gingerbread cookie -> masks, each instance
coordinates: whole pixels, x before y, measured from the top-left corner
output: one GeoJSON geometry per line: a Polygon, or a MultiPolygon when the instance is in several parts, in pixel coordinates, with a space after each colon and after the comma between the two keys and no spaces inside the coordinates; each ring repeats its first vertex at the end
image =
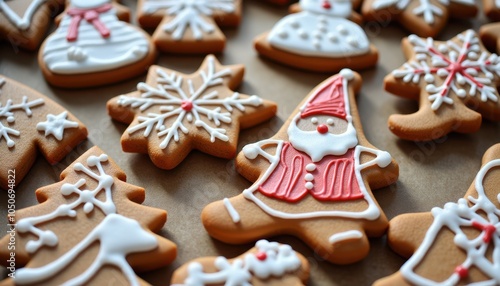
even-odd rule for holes
{"type": "Polygon", "coordinates": [[[378,59],[378,51],[369,41],[363,29],[355,23],[345,19],[352,15],[352,3],[348,0],[301,0],[299,4],[302,11],[287,16],[279,21],[269,33],[265,33],[257,37],[254,41],[255,49],[263,56],[283,64],[309,71],[328,72],[336,72],[346,67],[354,69],[362,69],[374,66],[378,59]]]}
{"type": "Polygon", "coordinates": [[[402,42],[404,54],[408,60],[403,66],[386,76],[384,84],[386,90],[399,96],[410,99],[419,100],[420,104],[418,112],[407,115],[390,115],[388,123],[389,127],[392,132],[401,138],[409,140],[431,140],[444,136],[450,132],[469,133],[477,131],[481,126],[482,117],[496,121],[500,121],[500,104],[496,87],[500,82],[500,58],[495,54],[491,54],[485,50],[474,31],[468,30],[445,42],[435,41],[431,38],[424,39],[414,35],[404,38],[402,42]]]}
{"type": "Polygon", "coordinates": [[[445,204],[443,208],[436,207],[429,213],[402,214],[391,220],[388,235],[388,239],[391,246],[397,253],[410,258],[397,273],[376,282],[376,286],[392,285],[500,285],[500,193],[498,187],[500,183],[500,143],[489,149],[485,154],[482,161],[483,165],[465,196],[456,203],[452,202],[445,204]]]}
{"type": "Polygon", "coordinates": [[[266,240],[261,240],[256,243],[254,248],[234,259],[228,259],[224,257],[208,257],[196,259],[185,264],[174,272],[171,282],[171,286],[191,285],[189,286],[218,285],[285,285],[294,286],[305,285],[309,275],[309,265],[307,260],[301,254],[296,252],[288,245],[275,242],[270,242],[266,240]]]}
{"type": "Polygon", "coordinates": [[[278,234],[290,234],[299,237],[324,259],[334,263],[345,264],[359,261],[367,255],[369,248],[368,237],[383,236],[388,225],[387,219],[373,197],[370,188],[380,188],[395,182],[398,176],[398,166],[387,152],[375,149],[366,139],[363,133],[355,100],[355,93],[361,87],[361,77],[350,70],[343,69],[340,74],[329,78],[314,89],[299,106],[278,133],[270,139],[247,145],[236,159],[238,171],[249,180],[255,183],[238,196],[208,205],[202,212],[202,221],[209,234],[215,238],[228,243],[243,243],[278,234]]]}
{"type": "Polygon", "coordinates": [[[183,74],[157,66],[151,66],[146,82],[137,84],[138,91],[125,95],[119,96],[108,101],[108,112],[112,118],[130,125],[123,135],[121,141],[124,152],[148,153],[156,166],[165,169],[171,169],[178,165],[188,154],[193,148],[215,156],[225,158],[233,158],[236,154],[239,129],[254,126],[274,116],[277,108],[275,103],[263,100],[256,95],[248,96],[233,91],[243,79],[244,67],[240,65],[228,66],[222,66],[213,55],[209,55],[205,60],[198,71],[190,75],[183,74]]]}
{"type": "Polygon", "coordinates": [[[153,36],[153,40],[155,44],[160,51],[168,53],[191,54],[205,54],[223,52],[226,39],[220,28],[225,27],[235,27],[239,25],[241,17],[241,0],[178,0],[174,1],[166,0],[140,0],[138,4],[138,21],[140,25],[146,28],[156,28],[153,36]]]}
{"type": "MultiPolygon", "coordinates": [[[[166,211],[139,205],[145,200],[145,190],[139,187],[125,183],[126,176],[115,163],[97,147],[93,147],[61,173],[61,182],[38,189],[35,194],[41,204],[17,211],[14,216],[9,217],[12,229],[15,234],[15,267],[25,266],[14,271],[4,285],[77,285],[147,285],[133,272],[157,269],[172,262],[176,255],[176,246],[172,242],[153,233],[159,231],[166,221],[166,211]]],[[[0,262],[9,266],[10,253],[9,246],[10,235],[6,235],[0,242],[0,262]]]]}
{"type": "Polygon", "coordinates": [[[380,22],[395,21],[397,22],[410,32],[422,37],[434,37],[444,28],[447,23],[449,18],[464,19],[475,17],[478,11],[478,8],[475,0],[367,0],[363,2],[362,11],[365,21],[376,21],[380,22]]]}
{"type": "Polygon", "coordinates": [[[500,19],[500,2],[493,0],[484,0],[482,1],[483,7],[484,13],[485,13],[487,17],[494,21],[499,21],[500,19]]]}
{"type": "Polygon", "coordinates": [[[484,46],[490,51],[498,54],[500,51],[500,44],[499,46],[500,38],[500,24],[498,23],[492,23],[481,26],[479,33],[481,40],[484,46]]]}
{"type": "Polygon", "coordinates": [[[61,106],[36,91],[10,79],[0,75],[0,156],[2,162],[0,166],[0,188],[11,189],[18,185],[28,172],[36,158],[37,148],[49,163],[53,164],[61,160],[75,147],[87,137],[87,129],[79,120],[61,106]]]}
{"type": "Polygon", "coordinates": [[[78,0],[70,0],[58,27],[55,32],[46,39],[39,52],[39,63],[44,76],[49,83],[56,86],[68,88],[90,87],[113,83],[134,77],[145,72],[150,65],[154,63],[157,54],[148,34],[138,28],[119,20],[117,13],[118,5],[110,0],[96,0],[92,1],[78,0]]]}

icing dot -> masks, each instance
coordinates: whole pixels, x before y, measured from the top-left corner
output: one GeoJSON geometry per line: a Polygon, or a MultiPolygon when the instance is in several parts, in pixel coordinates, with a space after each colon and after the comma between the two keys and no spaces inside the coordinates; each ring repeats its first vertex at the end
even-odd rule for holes
{"type": "Polygon", "coordinates": [[[317,130],[320,134],[324,134],[328,132],[329,129],[327,125],[321,124],[319,126],[318,124],[317,130]]]}
{"type": "Polygon", "coordinates": [[[461,265],[455,268],[455,273],[457,273],[461,279],[463,279],[467,277],[468,275],[468,269],[461,265]]]}
{"type": "Polygon", "coordinates": [[[459,89],[457,92],[457,96],[461,97],[465,97],[466,95],[466,91],[463,89],[459,89]]]}
{"type": "Polygon", "coordinates": [[[354,47],[358,47],[359,45],[359,43],[357,39],[353,37],[349,36],[348,38],[347,36],[347,43],[352,46],[354,47]]]}
{"type": "Polygon", "coordinates": [[[434,76],[431,75],[431,74],[427,74],[424,76],[424,80],[428,83],[430,83],[434,82],[434,76]]]}
{"type": "Polygon", "coordinates": [[[258,260],[263,261],[267,259],[267,254],[264,252],[257,252],[255,255],[255,256],[258,260]]]}
{"type": "Polygon", "coordinates": [[[313,32],[313,37],[317,39],[322,39],[323,37],[323,33],[320,31],[318,30],[313,32]]]}
{"type": "Polygon", "coordinates": [[[321,42],[318,40],[316,38],[313,42],[314,47],[319,50],[321,47],[321,42]]]}
{"type": "Polygon", "coordinates": [[[192,101],[188,100],[183,100],[181,103],[181,108],[184,110],[189,112],[190,111],[193,109],[193,105],[192,101]]]}
{"type": "Polygon", "coordinates": [[[447,53],[448,51],[448,47],[444,44],[442,44],[438,46],[438,50],[442,53],[447,53]]]}
{"type": "Polygon", "coordinates": [[[303,30],[299,30],[298,33],[299,37],[301,37],[303,39],[307,39],[308,37],[308,36],[307,32],[303,30]]]}
{"type": "Polygon", "coordinates": [[[350,69],[345,68],[340,71],[340,75],[344,78],[348,80],[352,80],[354,78],[354,74],[352,70],[350,69]]]}
{"type": "Polygon", "coordinates": [[[316,165],[313,163],[308,163],[310,164],[306,165],[306,170],[310,172],[317,170],[316,169],[316,165]]]}
{"type": "Polygon", "coordinates": [[[318,25],[318,28],[320,32],[324,33],[328,32],[328,28],[325,24],[322,24],[318,25]]]}
{"type": "Polygon", "coordinates": [[[288,38],[288,33],[284,30],[283,30],[279,32],[278,35],[280,38],[284,39],[288,38]]]}
{"type": "Polygon", "coordinates": [[[318,119],[315,117],[314,116],[311,120],[311,123],[316,124],[318,123],[318,119]]]}
{"type": "Polygon", "coordinates": [[[328,36],[327,36],[330,41],[336,43],[334,42],[338,42],[338,38],[335,34],[331,33],[329,33],[328,36]]]}
{"type": "Polygon", "coordinates": [[[327,124],[329,125],[333,125],[334,123],[333,118],[332,120],[331,118],[327,120],[327,124]]]}
{"type": "Polygon", "coordinates": [[[305,181],[306,181],[310,182],[314,180],[314,176],[311,174],[309,173],[305,175],[305,181]]]}
{"type": "Polygon", "coordinates": [[[338,25],[336,28],[338,32],[342,34],[343,35],[348,35],[349,33],[348,29],[347,29],[342,25],[338,25]]]}
{"type": "Polygon", "coordinates": [[[8,118],[7,116],[7,120],[10,124],[11,123],[15,121],[15,117],[13,116],[9,116],[8,118]]]}
{"type": "Polygon", "coordinates": [[[314,185],[312,184],[314,183],[308,182],[305,184],[305,188],[309,190],[313,189],[314,185]]]}
{"type": "Polygon", "coordinates": [[[291,27],[295,28],[296,29],[300,28],[300,23],[297,21],[292,21],[291,23],[291,27]]]}
{"type": "Polygon", "coordinates": [[[328,18],[326,16],[322,15],[323,16],[320,16],[318,20],[319,20],[319,22],[324,24],[328,23],[328,18]]]}

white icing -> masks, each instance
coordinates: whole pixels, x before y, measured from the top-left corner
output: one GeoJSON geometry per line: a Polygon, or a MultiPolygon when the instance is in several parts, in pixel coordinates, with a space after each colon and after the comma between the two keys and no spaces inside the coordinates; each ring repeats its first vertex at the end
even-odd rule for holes
{"type": "MultiPolygon", "coordinates": [[[[306,170],[311,172],[316,170],[316,165],[312,163],[311,163],[306,166],[306,170]]],[[[247,157],[248,159],[248,156],[247,157]]]]}
{"type": "Polygon", "coordinates": [[[33,0],[29,5],[23,15],[22,18],[7,5],[6,0],[0,0],[0,13],[3,13],[6,18],[20,30],[25,30],[29,29],[31,25],[31,21],[34,14],[43,3],[48,0],[33,0]]]}
{"type": "Polygon", "coordinates": [[[351,15],[352,11],[352,4],[350,0],[302,0],[298,2],[302,10],[317,13],[320,21],[326,22],[326,17],[336,17],[347,18],[351,15]],[[324,2],[328,2],[332,5],[330,9],[326,9],[322,6],[324,2]]]}
{"type": "Polygon", "coordinates": [[[235,12],[236,8],[233,0],[145,0],[143,6],[143,11],[147,14],[151,14],[160,10],[164,9],[166,14],[174,17],[173,19],[162,27],[164,31],[172,35],[172,38],[176,40],[181,40],[188,29],[191,30],[195,39],[200,40],[203,38],[203,33],[210,34],[214,32],[216,27],[211,23],[206,21],[203,16],[212,16],[214,10],[219,10],[227,13],[231,13],[235,12]]]}
{"type": "MultiPolygon", "coordinates": [[[[458,285],[461,279],[460,275],[456,271],[444,281],[435,281],[417,274],[414,270],[423,260],[436,239],[441,230],[445,228],[451,231],[455,234],[453,241],[467,256],[460,266],[464,269],[476,268],[486,276],[487,280],[479,282],[473,281],[469,285],[500,285],[500,209],[489,199],[484,190],[483,182],[486,175],[491,169],[500,167],[500,159],[496,159],[491,161],[484,165],[478,173],[475,180],[475,188],[478,194],[477,198],[470,196],[466,199],[461,199],[456,203],[446,203],[443,209],[437,207],[432,209],[432,213],[434,220],[432,224],[429,228],[423,241],[417,250],[409,260],[402,266],[401,271],[402,275],[410,282],[419,285],[458,285]],[[483,230],[479,236],[470,238],[464,233],[464,228],[469,228],[473,227],[473,222],[494,227],[489,241],[485,241],[487,233],[483,230]],[[492,247],[492,260],[488,259],[489,254],[487,254],[492,247]]],[[[497,196],[497,205],[500,201],[500,196],[497,196]]]]}
{"type": "Polygon", "coordinates": [[[426,83],[425,89],[429,94],[428,99],[432,102],[431,106],[433,110],[437,110],[445,103],[451,105],[453,104],[453,100],[449,93],[454,93],[459,97],[463,98],[467,96],[478,96],[483,103],[489,100],[494,102],[498,102],[498,94],[495,82],[492,81],[495,75],[500,75],[500,58],[495,54],[491,54],[481,50],[479,39],[473,30],[468,30],[456,36],[461,45],[451,41],[446,42],[447,50],[444,47],[436,48],[432,38],[422,39],[415,35],[408,36],[408,39],[413,46],[416,54],[416,60],[405,63],[402,68],[393,71],[394,77],[401,79],[407,83],[420,84],[422,76],[426,83]],[[435,82],[441,78],[443,83],[439,86],[435,86],[435,82]],[[466,92],[466,86],[470,87],[466,92]]]}
{"type": "Polygon", "coordinates": [[[353,239],[359,239],[363,237],[363,235],[360,231],[356,230],[351,230],[335,234],[331,236],[330,235],[329,242],[333,244],[343,241],[353,239]]]}
{"type": "Polygon", "coordinates": [[[243,259],[236,259],[231,263],[224,257],[218,257],[214,262],[217,272],[211,273],[204,273],[202,265],[197,262],[193,262],[188,265],[188,277],[184,280],[184,285],[189,286],[200,286],[218,283],[224,283],[224,285],[249,285],[253,276],[263,280],[272,277],[281,277],[289,273],[300,269],[301,265],[301,261],[296,253],[289,245],[273,242],[269,242],[265,240],[260,240],[256,243],[257,253],[249,253],[245,255],[243,259]],[[265,259],[261,260],[256,256],[259,254],[265,254],[265,259]]]}
{"type": "Polygon", "coordinates": [[[225,198],[223,199],[223,203],[226,209],[231,217],[233,222],[237,224],[240,220],[240,216],[239,214],[231,203],[229,199],[225,198]]]}
{"type": "Polygon", "coordinates": [[[37,124],[36,128],[40,131],[44,131],[45,136],[52,135],[58,140],[61,141],[64,135],[64,130],[68,128],[76,128],[80,125],[78,123],[73,121],[67,120],[67,110],[58,115],[48,114],[47,117],[47,121],[41,122],[37,124]]]}
{"type": "Polygon", "coordinates": [[[145,116],[139,116],[139,123],[128,128],[129,135],[144,128],[144,136],[148,137],[154,129],[159,137],[164,137],[159,146],[161,149],[165,149],[172,140],[176,142],[180,141],[179,131],[185,134],[190,133],[183,120],[187,118],[187,123],[192,123],[194,118],[194,125],[206,131],[214,143],[216,138],[226,142],[230,140],[226,134],[227,130],[223,128],[215,128],[206,123],[207,119],[218,127],[223,123],[228,124],[232,122],[231,114],[234,108],[244,113],[246,105],[256,107],[262,104],[262,99],[255,95],[245,98],[240,98],[240,94],[235,92],[229,97],[220,98],[218,92],[209,88],[223,84],[223,78],[231,75],[231,69],[216,71],[215,58],[209,56],[207,69],[199,73],[203,81],[199,87],[195,88],[192,80],[187,80],[173,72],[168,74],[160,69],[156,69],[159,86],[154,87],[144,83],[139,83],[137,87],[141,93],[141,97],[119,96],[118,105],[139,108],[142,113],[152,106],[160,106],[161,114],[149,113],[145,116]],[[187,110],[181,106],[190,101],[191,109],[187,110]],[[164,122],[175,116],[174,122],[169,121],[169,127],[164,122]],[[188,93],[183,88],[183,83],[187,83],[188,93]],[[223,106],[227,112],[222,111],[223,106]]]}
{"type": "MultiPolygon", "coordinates": [[[[47,38],[45,48],[41,51],[43,60],[51,72],[62,74],[78,74],[105,71],[115,69],[137,62],[145,57],[149,50],[149,40],[146,35],[129,24],[118,20],[116,15],[116,11],[113,7],[111,10],[99,14],[99,19],[110,32],[109,38],[104,38],[94,26],[83,18],[78,26],[78,35],[76,40],[71,42],[67,41],[68,30],[73,17],[66,14],[55,32],[47,38]]],[[[111,2],[108,0],[100,0],[101,4],[105,4],[111,2]]]]}

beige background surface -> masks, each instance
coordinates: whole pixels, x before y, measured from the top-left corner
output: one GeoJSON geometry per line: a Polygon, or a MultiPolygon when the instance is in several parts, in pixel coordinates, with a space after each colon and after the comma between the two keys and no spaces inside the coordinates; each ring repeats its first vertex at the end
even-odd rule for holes
{"type": "MultiPolygon", "coordinates": [[[[169,215],[168,222],[160,234],[178,244],[179,256],[173,265],[141,276],[154,285],[167,285],[173,270],[190,259],[201,256],[221,255],[232,257],[249,249],[252,245],[228,245],[209,238],[200,221],[199,215],[203,207],[210,202],[238,194],[251,184],[234,171],[234,162],[216,158],[193,151],[182,164],[170,171],[160,170],[153,165],[147,155],[129,154],[120,151],[119,138],[127,126],[113,121],[107,116],[105,102],[114,96],[134,91],[137,83],[145,79],[145,75],[119,84],[94,89],[66,90],[50,87],[44,80],[38,66],[36,54],[15,50],[6,42],[0,46],[0,73],[17,80],[47,95],[68,109],[89,128],[90,138],[59,164],[51,166],[40,156],[28,175],[17,188],[17,207],[22,208],[35,204],[34,191],[39,187],[57,182],[59,174],[66,166],[93,145],[97,145],[113,158],[128,175],[128,182],[146,188],[146,205],[166,209],[169,215]]],[[[405,60],[400,49],[400,41],[407,33],[395,25],[369,23],[365,26],[370,39],[380,50],[380,60],[376,68],[361,72],[364,82],[358,101],[362,121],[367,138],[378,148],[389,151],[400,165],[400,178],[396,185],[373,192],[389,219],[401,213],[428,211],[449,201],[455,201],[465,193],[479,168],[481,155],[490,146],[500,141],[500,127],[498,123],[484,122],[480,132],[469,135],[453,134],[432,142],[418,143],[399,140],[385,127],[389,114],[416,112],[417,103],[398,98],[383,91],[382,80],[387,73],[401,65],[405,60]]],[[[238,91],[248,94],[256,94],[280,104],[277,118],[241,133],[239,149],[246,144],[271,137],[280,127],[289,114],[312,88],[330,75],[309,73],[291,69],[258,57],[252,46],[252,39],[259,34],[270,29],[275,22],[287,13],[286,7],[275,7],[260,1],[246,0],[243,5],[244,17],[240,28],[224,31],[228,38],[226,51],[217,57],[225,64],[243,63],[246,67],[245,81],[238,91]]],[[[290,244],[309,259],[312,271],[309,285],[367,285],[398,270],[404,260],[388,248],[384,237],[371,239],[372,248],[368,257],[361,262],[347,266],[336,266],[323,261],[298,239],[288,236],[278,236],[270,239],[290,244]]],[[[195,72],[204,56],[184,56],[160,55],[157,64],[187,73],[195,72]]],[[[468,28],[478,29],[487,20],[482,16],[470,21],[456,21],[449,24],[437,39],[447,39],[468,28]]],[[[0,194],[0,217],[6,217],[7,196],[0,194]]],[[[135,7],[135,1],[123,1],[126,6],[135,7]]],[[[6,225],[0,224],[0,234],[6,232],[6,225]]]]}

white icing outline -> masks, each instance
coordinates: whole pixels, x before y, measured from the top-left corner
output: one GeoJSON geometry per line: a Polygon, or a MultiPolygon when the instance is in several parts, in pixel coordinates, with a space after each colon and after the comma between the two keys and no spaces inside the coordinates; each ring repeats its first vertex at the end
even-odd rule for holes
{"type": "Polygon", "coordinates": [[[224,198],[223,201],[223,203],[231,218],[234,223],[238,223],[240,220],[240,216],[239,214],[231,203],[229,199],[228,198],[224,198]]]}
{"type": "Polygon", "coordinates": [[[52,134],[59,142],[63,139],[64,135],[64,130],[70,128],[76,128],[80,125],[76,122],[67,120],[68,111],[64,111],[58,115],[48,114],[46,115],[47,121],[39,122],[36,126],[37,131],[44,131],[45,138],[52,134]]]}
{"type": "Polygon", "coordinates": [[[360,239],[363,237],[363,233],[357,230],[351,230],[343,232],[334,234],[329,238],[329,242],[332,244],[351,239],[360,239]]]}
{"type": "Polygon", "coordinates": [[[29,29],[31,25],[31,21],[34,14],[43,3],[48,0],[33,0],[30,4],[27,9],[24,13],[22,18],[17,15],[5,2],[5,0],[0,0],[0,10],[5,16],[16,28],[21,30],[25,30],[29,29]]]}

